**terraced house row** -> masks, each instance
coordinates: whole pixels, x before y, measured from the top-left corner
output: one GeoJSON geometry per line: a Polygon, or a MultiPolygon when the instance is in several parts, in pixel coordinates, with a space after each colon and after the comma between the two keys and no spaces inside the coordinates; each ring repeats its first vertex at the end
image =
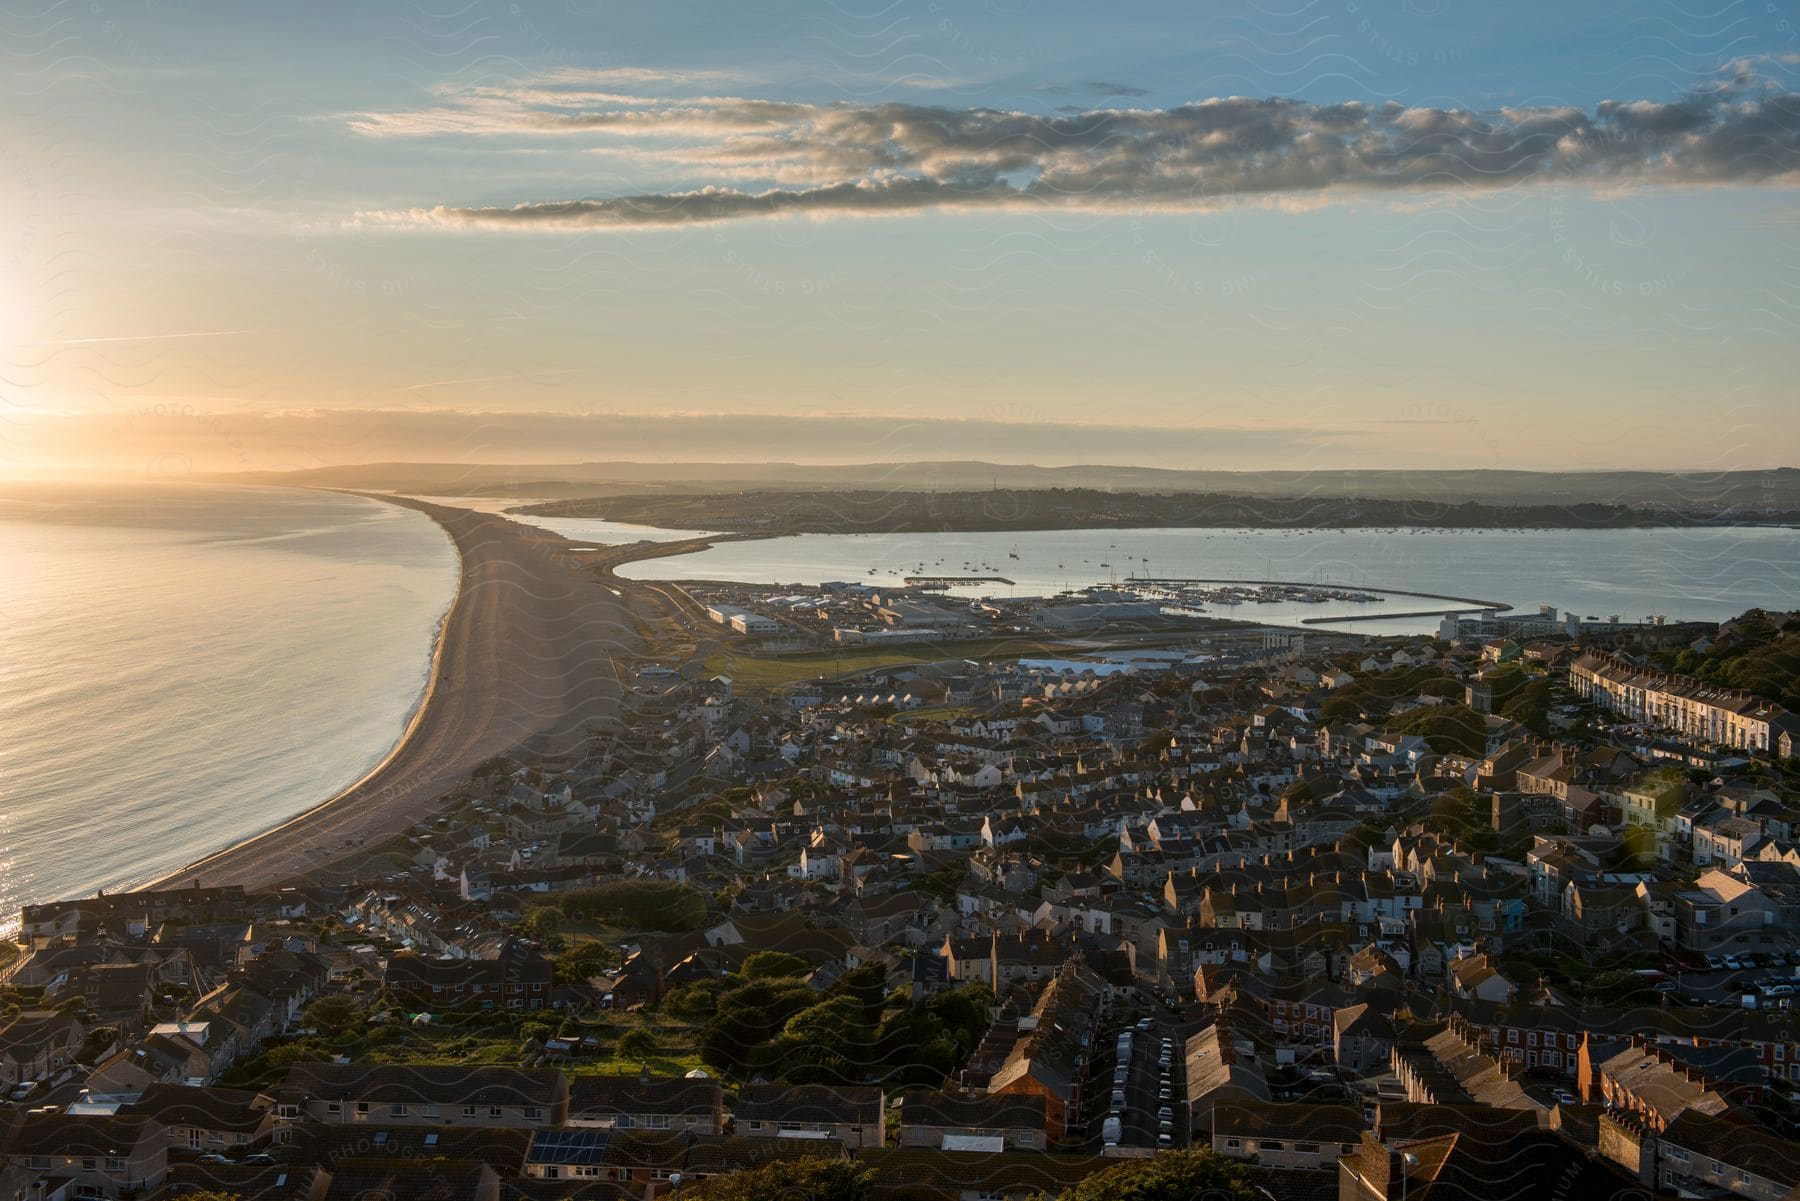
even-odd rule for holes
{"type": "Polygon", "coordinates": [[[1786,758],[1794,757],[1796,737],[1800,737],[1800,719],[1772,702],[1743,691],[1721,688],[1690,677],[1648,669],[1620,656],[1589,650],[1574,660],[1569,667],[1569,681],[1574,692],[1603,704],[1625,718],[1676,732],[1687,739],[1786,758]]]}

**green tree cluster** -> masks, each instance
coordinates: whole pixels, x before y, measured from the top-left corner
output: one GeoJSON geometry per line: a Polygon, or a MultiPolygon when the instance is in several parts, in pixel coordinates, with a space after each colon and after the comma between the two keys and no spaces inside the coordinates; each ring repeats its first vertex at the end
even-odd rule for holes
{"type": "Polygon", "coordinates": [[[701,1058],[716,1069],[735,1076],[775,1075],[797,1083],[841,1083],[877,1079],[892,1083],[936,1085],[971,1053],[986,1027],[993,994],[983,984],[943,991],[914,1006],[904,993],[887,994],[885,969],[872,965],[849,970],[822,993],[805,983],[806,962],[779,951],[749,956],[741,971],[718,981],[706,981],[680,989],[664,1001],[665,1012],[703,1025],[698,1041],[701,1058]]]}
{"type": "Polygon", "coordinates": [[[610,882],[591,888],[572,890],[559,894],[560,909],[566,917],[579,921],[598,921],[627,930],[677,932],[694,930],[705,924],[707,913],[706,898],[699,892],[682,884],[665,880],[624,880],[610,882]]]}
{"type": "Polygon", "coordinates": [[[1092,1175],[1060,1193],[1057,1201],[1251,1201],[1260,1195],[1253,1186],[1248,1168],[1205,1149],[1162,1153],[1152,1158],[1122,1160],[1119,1164],[1092,1175]]]}
{"type": "Polygon", "coordinates": [[[1737,620],[1734,638],[1724,638],[1703,652],[1689,648],[1662,658],[1663,666],[1725,687],[1741,689],[1775,701],[1791,711],[1800,711],[1800,620],[1775,618],[1763,610],[1751,610],[1737,620]]]}
{"type": "Polygon", "coordinates": [[[756,1168],[708,1178],[683,1191],[683,1196],[694,1201],[864,1201],[869,1196],[874,1170],[857,1164],[814,1158],[771,1162],[756,1168]]]}

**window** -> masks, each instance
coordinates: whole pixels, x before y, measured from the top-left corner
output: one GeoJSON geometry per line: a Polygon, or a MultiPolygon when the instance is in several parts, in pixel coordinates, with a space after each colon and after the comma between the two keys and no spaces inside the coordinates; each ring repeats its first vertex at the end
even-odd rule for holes
{"type": "Polygon", "coordinates": [[[503,1111],[501,1106],[495,1105],[491,1105],[488,1112],[490,1118],[499,1118],[503,1116],[503,1111]]]}
{"type": "Polygon", "coordinates": [[[407,1116],[407,1105],[398,1103],[390,1105],[390,1116],[407,1116]]]}
{"type": "Polygon", "coordinates": [[[474,1105],[465,1105],[462,1110],[463,1117],[472,1117],[476,1115],[477,1109],[474,1105]]]}
{"type": "Polygon", "coordinates": [[[644,1126],[649,1129],[668,1129],[670,1125],[669,1117],[665,1114],[646,1115],[644,1126]]]}
{"type": "Polygon", "coordinates": [[[370,1107],[369,1103],[356,1103],[355,1110],[358,1115],[367,1115],[370,1111],[370,1107]]]}
{"type": "Polygon", "coordinates": [[[542,1109],[539,1107],[526,1107],[524,1110],[524,1117],[528,1120],[536,1120],[542,1117],[542,1109]]]}

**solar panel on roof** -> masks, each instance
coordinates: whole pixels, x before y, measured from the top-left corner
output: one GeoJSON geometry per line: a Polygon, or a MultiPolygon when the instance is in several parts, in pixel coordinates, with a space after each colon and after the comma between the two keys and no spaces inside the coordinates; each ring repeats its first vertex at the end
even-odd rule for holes
{"type": "Polygon", "coordinates": [[[566,1130],[539,1130],[534,1132],[527,1156],[528,1161],[551,1162],[562,1164],[597,1164],[602,1161],[607,1146],[609,1131],[570,1129],[566,1130]]]}

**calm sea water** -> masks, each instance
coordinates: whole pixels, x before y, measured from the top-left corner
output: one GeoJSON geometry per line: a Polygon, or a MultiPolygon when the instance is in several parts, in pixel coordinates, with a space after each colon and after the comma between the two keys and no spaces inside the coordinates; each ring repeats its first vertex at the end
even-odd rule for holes
{"type": "MultiPolygon", "coordinates": [[[[620,573],[638,579],[716,579],[746,582],[815,584],[832,579],[894,584],[907,574],[998,574],[1015,583],[952,590],[959,595],[1036,596],[1137,575],[1259,579],[1328,583],[1371,590],[1394,588],[1505,602],[1529,611],[1544,603],[1595,617],[1721,619],[1753,606],[1800,606],[1800,532],[1784,529],[1732,528],[1581,531],[1487,530],[1374,530],[1290,532],[1273,530],[1165,529],[969,534],[811,535],[719,544],[701,553],[629,564],[620,573]]],[[[1302,618],[1432,609],[1437,602],[1397,596],[1378,604],[1247,604],[1207,608],[1210,615],[1292,625],[1302,618]]],[[[1435,630],[1436,619],[1356,622],[1343,628],[1388,634],[1435,630]]]]}
{"type": "Polygon", "coordinates": [[[362,775],[389,751],[422,693],[438,623],[455,591],[458,562],[448,537],[423,514],[357,497],[293,490],[187,486],[0,485],[0,924],[15,923],[19,904],[143,882],[315,805],[362,775]]]}

